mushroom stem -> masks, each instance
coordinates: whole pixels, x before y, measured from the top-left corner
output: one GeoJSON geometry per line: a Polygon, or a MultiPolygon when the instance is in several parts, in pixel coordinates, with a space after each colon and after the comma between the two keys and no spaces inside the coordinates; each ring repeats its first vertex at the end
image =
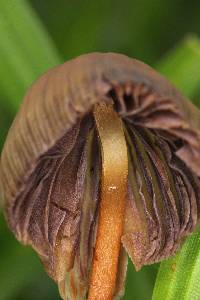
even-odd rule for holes
{"type": "Polygon", "coordinates": [[[101,196],[99,217],[96,242],[93,259],[92,271],[91,274],[88,300],[112,300],[115,293],[116,280],[121,242],[121,238],[123,230],[124,220],[125,204],[127,193],[128,160],[126,144],[122,121],[114,110],[112,104],[101,103],[94,106],[94,116],[101,146],[102,164],[101,196]]]}

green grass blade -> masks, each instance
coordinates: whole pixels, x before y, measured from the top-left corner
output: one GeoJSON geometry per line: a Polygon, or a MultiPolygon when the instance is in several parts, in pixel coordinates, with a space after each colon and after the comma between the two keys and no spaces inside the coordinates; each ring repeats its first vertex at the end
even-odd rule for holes
{"type": "MultiPolygon", "coordinates": [[[[0,146],[1,148],[9,126],[13,117],[21,102],[24,94],[29,85],[42,73],[61,62],[60,56],[50,38],[46,32],[39,19],[31,8],[26,0],[0,0],[0,146]]],[[[50,300],[57,299],[58,295],[57,289],[44,273],[38,259],[31,249],[20,245],[6,228],[2,214],[0,214],[0,242],[1,246],[0,269],[0,299],[10,300],[17,299],[48,299],[50,300]]]]}
{"type": "MultiPolygon", "coordinates": [[[[153,300],[199,300],[200,298],[199,280],[200,276],[200,231],[197,231],[187,239],[182,248],[176,256],[168,260],[161,263],[153,293],[153,300]]],[[[189,37],[183,41],[180,45],[167,56],[166,61],[164,60],[158,65],[158,69],[164,74],[185,94],[190,97],[193,97],[196,93],[200,91],[200,40],[195,37],[189,37]]],[[[200,100],[196,103],[200,105],[200,100]]]]}
{"type": "Polygon", "coordinates": [[[196,300],[200,299],[199,281],[200,275],[200,233],[198,232],[187,239],[180,252],[174,257],[164,262],[162,262],[159,270],[153,295],[153,300],[161,300],[159,299],[168,300],[196,300]]]}
{"type": "Polygon", "coordinates": [[[2,94],[5,96],[10,110],[15,110],[17,109],[25,91],[30,84],[42,73],[51,67],[61,62],[61,59],[55,47],[35,14],[29,5],[27,1],[23,0],[13,1],[1,0],[0,3],[0,78],[0,104],[3,101],[2,94]]]}

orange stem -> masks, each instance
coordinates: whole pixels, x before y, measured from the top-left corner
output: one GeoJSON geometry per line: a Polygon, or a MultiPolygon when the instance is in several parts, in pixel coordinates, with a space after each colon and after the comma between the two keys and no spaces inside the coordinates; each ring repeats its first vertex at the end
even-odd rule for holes
{"type": "Polygon", "coordinates": [[[127,152],[127,148],[121,120],[113,109],[112,104],[101,103],[96,105],[94,109],[94,115],[101,145],[102,163],[101,199],[96,242],[93,261],[88,300],[112,300],[115,292],[117,270],[118,266],[118,261],[121,243],[121,238],[123,230],[124,220],[125,203],[127,191],[128,161],[127,152]]]}

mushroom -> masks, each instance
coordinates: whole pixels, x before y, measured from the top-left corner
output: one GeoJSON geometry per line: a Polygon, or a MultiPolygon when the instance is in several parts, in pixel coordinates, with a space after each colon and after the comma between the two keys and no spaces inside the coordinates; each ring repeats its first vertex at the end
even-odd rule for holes
{"type": "Polygon", "coordinates": [[[128,253],[137,271],[144,265],[160,261],[172,255],[177,251],[187,235],[193,232],[199,222],[200,204],[200,114],[197,108],[164,78],[146,64],[119,54],[109,53],[93,53],[81,56],[50,70],[34,83],[26,95],[19,111],[10,129],[1,155],[0,168],[1,193],[5,209],[5,215],[10,228],[20,242],[33,247],[40,257],[48,274],[57,282],[63,299],[112,299],[123,295],[128,253]]]}

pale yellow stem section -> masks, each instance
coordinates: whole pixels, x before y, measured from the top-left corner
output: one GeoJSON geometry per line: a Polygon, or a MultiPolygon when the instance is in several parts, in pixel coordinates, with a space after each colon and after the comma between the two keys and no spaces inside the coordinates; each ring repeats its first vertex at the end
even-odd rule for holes
{"type": "Polygon", "coordinates": [[[121,243],[121,238],[123,230],[124,221],[125,203],[127,192],[128,160],[127,149],[122,122],[113,108],[112,104],[101,103],[96,105],[94,109],[94,115],[101,145],[102,165],[101,198],[96,243],[93,260],[93,261],[88,300],[112,300],[115,290],[118,261],[121,243]]]}

